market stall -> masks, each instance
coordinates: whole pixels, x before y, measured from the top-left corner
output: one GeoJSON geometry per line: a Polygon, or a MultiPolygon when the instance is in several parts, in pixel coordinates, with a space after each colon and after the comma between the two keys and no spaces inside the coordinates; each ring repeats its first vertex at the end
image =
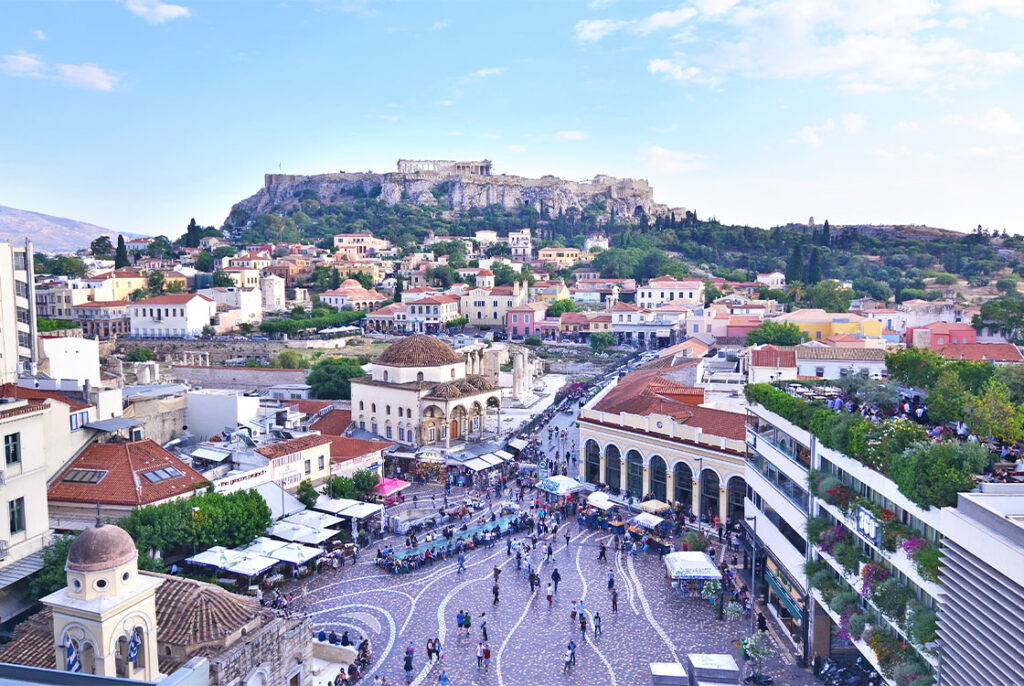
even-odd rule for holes
{"type": "Polygon", "coordinates": [[[284,521],[280,521],[275,523],[269,532],[270,536],[289,542],[296,542],[314,545],[318,545],[328,540],[339,533],[339,530],[325,528],[317,529],[284,521]]]}
{"type": "Polygon", "coordinates": [[[659,500],[653,499],[651,500],[643,501],[639,506],[644,512],[654,514],[654,515],[661,514],[670,510],[671,508],[668,504],[659,500]]]}
{"type": "Polygon", "coordinates": [[[663,559],[671,585],[685,596],[692,597],[700,597],[705,583],[713,580],[721,583],[722,575],[712,560],[706,553],[698,551],[682,551],[666,554],[663,559]]]}
{"type": "Polygon", "coordinates": [[[581,483],[567,476],[555,475],[542,480],[537,484],[537,488],[551,494],[558,496],[568,495],[582,490],[583,486],[581,483]]]}
{"type": "Polygon", "coordinates": [[[397,499],[398,494],[402,491],[411,486],[411,482],[396,478],[382,478],[374,488],[373,493],[383,499],[386,504],[393,504],[397,499]]]}
{"type": "Polygon", "coordinates": [[[632,518],[627,529],[631,535],[638,537],[646,547],[646,552],[656,552],[661,554],[671,551],[671,544],[663,527],[667,524],[664,519],[647,512],[642,512],[632,518]]]}
{"type": "Polygon", "coordinates": [[[587,496],[587,505],[603,511],[608,511],[617,505],[611,501],[606,493],[599,491],[595,491],[587,496]]]}

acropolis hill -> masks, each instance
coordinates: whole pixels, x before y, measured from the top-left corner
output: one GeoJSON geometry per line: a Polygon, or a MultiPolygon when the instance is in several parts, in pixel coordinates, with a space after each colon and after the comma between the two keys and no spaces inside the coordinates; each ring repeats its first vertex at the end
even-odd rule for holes
{"type": "Polygon", "coordinates": [[[669,207],[654,203],[652,189],[646,180],[597,175],[591,180],[578,182],[547,176],[538,179],[512,175],[493,175],[491,161],[413,160],[398,160],[397,171],[385,173],[365,172],[345,172],[311,175],[266,174],[264,187],[252,196],[236,204],[231,211],[244,210],[254,217],[271,211],[284,212],[296,206],[305,191],[313,191],[320,203],[346,203],[361,197],[377,197],[389,204],[408,202],[425,206],[435,206],[443,199],[454,212],[498,204],[508,210],[529,206],[554,216],[573,208],[582,210],[593,203],[602,203],[607,211],[620,219],[667,213],[669,207]]]}

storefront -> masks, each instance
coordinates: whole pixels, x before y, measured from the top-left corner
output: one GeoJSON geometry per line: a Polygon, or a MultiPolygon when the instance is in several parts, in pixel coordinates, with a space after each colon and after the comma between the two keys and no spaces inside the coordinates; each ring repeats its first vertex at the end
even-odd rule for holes
{"type": "Polygon", "coordinates": [[[766,594],[767,603],[778,617],[790,635],[794,645],[802,645],[804,640],[805,597],[799,587],[790,580],[782,569],[772,558],[768,557],[765,561],[764,579],[767,585],[766,594]]]}

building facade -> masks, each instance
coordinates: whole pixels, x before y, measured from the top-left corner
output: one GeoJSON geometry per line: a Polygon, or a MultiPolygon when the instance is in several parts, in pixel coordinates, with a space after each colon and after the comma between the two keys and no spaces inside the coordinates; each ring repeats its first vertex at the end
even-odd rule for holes
{"type": "Polygon", "coordinates": [[[216,303],[208,297],[196,294],[174,294],[161,296],[133,302],[129,306],[129,311],[131,335],[138,337],[163,338],[197,336],[201,333],[204,326],[210,325],[216,313],[216,303]]]}
{"type": "Polygon", "coordinates": [[[34,290],[33,257],[31,240],[20,246],[0,241],[0,384],[16,380],[19,366],[27,370],[36,360],[35,342],[36,334],[36,300],[34,290]]]}

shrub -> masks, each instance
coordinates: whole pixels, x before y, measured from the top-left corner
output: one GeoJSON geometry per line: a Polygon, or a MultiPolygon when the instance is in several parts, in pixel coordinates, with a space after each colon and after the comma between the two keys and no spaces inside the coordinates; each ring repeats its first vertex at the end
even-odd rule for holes
{"type": "Polygon", "coordinates": [[[873,587],[871,594],[871,599],[882,613],[901,624],[903,623],[906,613],[907,604],[913,596],[909,587],[903,584],[896,578],[890,577],[873,587]]]}
{"type": "Polygon", "coordinates": [[[529,346],[536,347],[542,345],[542,341],[539,337],[535,336],[531,336],[524,339],[523,344],[529,346]]]}
{"type": "MultiPolygon", "coordinates": [[[[916,547],[911,551],[907,551],[909,556],[913,559],[917,571],[922,578],[934,582],[938,582],[939,578],[939,574],[941,553],[937,546],[925,541],[924,544],[916,547]]],[[[904,543],[904,549],[906,550],[907,543],[904,543]]]]}
{"type": "Polygon", "coordinates": [[[725,619],[733,621],[739,620],[743,618],[745,614],[743,606],[736,602],[728,602],[724,609],[724,615],[725,619]]]}
{"type": "Polygon", "coordinates": [[[152,361],[154,358],[154,354],[150,349],[143,347],[137,347],[125,356],[125,360],[131,362],[143,362],[152,361]]]}
{"type": "Polygon", "coordinates": [[[872,592],[873,588],[890,577],[890,572],[886,569],[872,563],[864,564],[861,574],[863,582],[862,585],[862,595],[867,598],[872,597],[872,592]]]}
{"type": "Polygon", "coordinates": [[[974,484],[973,475],[981,472],[991,456],[987,447],[977,443],[948,443],[918,442],[909,447],[904,453],[893,458],[891,477],[903,494],[925,509],[956,505],[957,493],[973,490],[974,484]]]}
{"type": "Polygon", "coordinates": [[[834,546],[833,554],[835,558],[847,573],[852,574],[857,573],[859,565],[863,558],[863,556],[858,546],[850,541],[845,540],[838,543],[834,546]]]}
{"type": "Polygon", "coordinates": [[[858,594],[852,591],[844,591],[835,595],[829,606],[832,611],[840,614],[846,609],[851,607],[855,608],[859,607],[859,598],[858,594]]]}
{"type": "Polygon", "coordinates": [[[937,614],[918,601],[914,601],[911,606],[908,622],[908,632],[912,640],[919,645],[923,645],[934,641],[937,635],[937,614]]]}
{"type": "Polygon", "coordinates": [[[683,541],[686,545],[688,550],[695,551],[704,551],[709,547],[710,541],[704,532],[699,531],[690,531],[684,536],[683,541]]]}
{"type": "Polygon", "coordinates": [[[847,631],[852,638],[860,639],[864,632],[870,616],[866,613],[859,612],[851,615],[848,621],[847,631]]]}

